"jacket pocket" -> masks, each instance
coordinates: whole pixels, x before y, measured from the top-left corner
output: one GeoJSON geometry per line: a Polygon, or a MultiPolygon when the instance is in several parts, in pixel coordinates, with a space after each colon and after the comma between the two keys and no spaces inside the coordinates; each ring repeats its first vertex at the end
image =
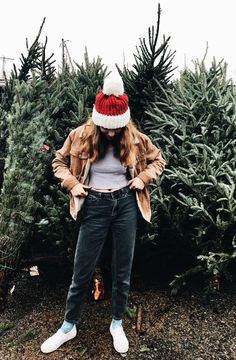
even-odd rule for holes
{"type": "Polygon", "coordinates": [[[70,155],[80,159],[83,160],[88,159],[89,155],[88,157],[88,153],[82,152],[78,149],[75,149],[71,148],[70,153],[70,155]]]}
{"type": "Polygon", "coordinates": [[[88,157],[88,155],[77,150],[73,149],[71,149],[70,152],[70,169],[72,174],[80,181],[83,176],[84,171],[88,157]]]}

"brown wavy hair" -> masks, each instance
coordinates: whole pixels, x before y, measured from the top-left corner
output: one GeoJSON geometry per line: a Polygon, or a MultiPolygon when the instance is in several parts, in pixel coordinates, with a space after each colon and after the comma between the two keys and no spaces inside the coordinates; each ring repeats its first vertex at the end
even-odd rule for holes
{"type": "MultiPolygon", "coordinates": [[[[113,143],[114,147],[114,156],[120,159],[122,166],[126,167],[130,165],[135,161],[136,157],[136,146],[134,143],[134,137],[138,135],[138,130],[134,122],[130,119],[129,123],[124,127],[122,127],[120,133],[118,133],[114,139],[113,143]]],[[[89,125],[86,130],[82,136],[81,140],[82,144],[82,151],[88,153],[92,163],[104,157],[107,149],[108,143],[103,133],[100,131],[99,126],[95,125],[90,117],[85,123],[89,125]]]]}

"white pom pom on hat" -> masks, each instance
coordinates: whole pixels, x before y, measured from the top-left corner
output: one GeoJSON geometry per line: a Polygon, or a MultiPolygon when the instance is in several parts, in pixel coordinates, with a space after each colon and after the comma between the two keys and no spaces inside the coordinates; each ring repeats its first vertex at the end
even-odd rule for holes
{"type": "Polygon", "coordinates": [[[105,78],[103,86],[103,90],[102,90],[105,95],[113,95],[118,96],[123,94],[124,92],[124,87],[122,79],[118,74],[110,74],[105,78]]]}

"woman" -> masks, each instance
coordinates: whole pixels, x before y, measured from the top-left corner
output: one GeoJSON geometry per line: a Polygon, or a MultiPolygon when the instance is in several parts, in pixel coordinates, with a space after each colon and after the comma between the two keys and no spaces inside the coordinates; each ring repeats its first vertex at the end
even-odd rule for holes
{"type": "Polygon", "coordinates": [[[67,297],[64,321],[59,330],[42,344],[41,351],[47,353],[54,351],[65,342],[75,337],[77,333],[76,325],[79,321],[82,306],[108,231],[112,229],[112,318],[110,329],[115,350],[120,353],[124,353],[128,351],[129,344],[122,326],[122,319],[126,309],[130,282],[130,277],[135,244],[138,210],[146,221],[150,222],[151,217],[150,198],[147,185],[163,172],[166,163],[162,156],[160,151],[147,136],[137,130],[130,118],[130,110],[128,104],[128,97],[124,92],[122,79],[118,76],[114,78],[108,76],[104,82],[103,90],[99,92],[96,98],[91,118],[86,123],[71,131],[62,148],[56,152],[56,156],[52,163],[55,176],[61,180],[61,186],[70,191],[70,213],[75,220],[80,211],[81,223],[75,254],[72,280],[67,297]]]}

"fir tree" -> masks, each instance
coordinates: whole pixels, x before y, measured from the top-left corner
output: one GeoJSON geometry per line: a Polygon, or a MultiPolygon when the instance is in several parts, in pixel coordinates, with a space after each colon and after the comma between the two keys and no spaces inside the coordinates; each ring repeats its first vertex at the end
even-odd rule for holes
{"type": "Polygon", "coordinates": [[[12,273],[12,272],[18,268],[21,255],[22,246],[31,238],[34,226],[36,210],[38,206],[39,189],[44,177],[45,168],[44,154],[41,150],[47,140],[47,134],[49,123],[47,113],[48,106],[47,95],[47,84],[45,81],[32,79],[31,83],[19,82],[16,84],[14,101],[8,119],[8,123],[9,135],[7,140],[8,144],[8,153],[6,158],[4,182],[1,194],[0,215],[0,246],[1,250],[0,263],[1,282],[0,285],[3,289],[4,283],[12,273]]]}
{"type": "Polygon", "coordinates": [[[140,45],[136,47],[137,53],[134,55],[135,63],[130,71],[125,65],[122,71],[117,65],[117,68],[124,81],[125,90],[129,96],[129,102],[131,110],[131,117],[144,132],[148,134],[148,130],[146,127],[146,119],[148,115],[145,111],[156,95],[160,100],[163,96],[163,89],[169,86],[169,82],[172,76],[174,68],[172,66],[172,62],[174,57],[174,53],[168,49],[170,37],[166,39],[163,36],[163,42],[159,44],[160,17],[161,13],[160,4],[158,4],[158,15],[156,28],[153,26],[148,28],[148,41],[144,38],[140,39],[140,45]]]}
{"type": "Polygon", "coordinates": [[[65,70],[61,73],[52,85],[50,92],[50,105],[49,109],[50,117],[51,131],[48,136],[48,140],[51,149],[50,158],[47,163],[47,171],[45,180],[41,185],[41,190],[43,194],[41,201],[41,209],[39,209],[37,223],[38,229],[38,233],[33,237],[38,239],[32,243],[33,251],[42,254],[61,255],[72,258],[76,237],[80,224],[72,219],[69,213],[69,195],[67,191],[61,188],[57,180],[53,175],[51,162],[54,156],[54,152],[62,146],[65,139],[71,130],[82,124],[91,113],[96,94],[101,89],[106,72],[100,58],[90,62],[86,49],[84,60],[84,64],[80,65],[76,63],[77,70],[72,72],[65,70]]]}
{"type": "Polygon", "coordinates": [[[31,46],[29,46],[27,38],[26,41],[27,54],[25,57],[22,53],[20,59],[21,63],[21,67],[17,70],[14,63],[9,80],[5,77],[5,86],[0,95],[0,190],[2,185],[4,164],[8,149],[7,148],[8,127],[7,120],[7,114],[10,110],[12,105],[15,94],[15,84],[22,81],[26,82],[32,80],[32,77],[45,80],[49,83],[53,81],[55,77],[54,73],[56,69],[53,65],[56,60],[52,60],[53,54],[47,58],[46,54],[47,36],[44,44],[40,44],[39,40],[45,20],[44,18],[37,35],[31,46]]]}
{"type": "MultiPolygon", "coordinates": [[[[169,51],[169,43],[170,37],[159,40],[161,11],[160,4],[158,4],[157,22],[156,27],[153,26],[148,28],[148,37],[139,40],[140,44],[136,48],[137,52],[134,56],[135,62],[130,70],[125,65],[122,71],[117,65],[117,68],[124,82],[125,91],[129,96],[129,103],[131,111],[131,116],[140,130],[148,135],[152,138],[150,133],[151,129],[155,128],[156,124],[152,122],[152,118],[147,111],[150,107],[150,105],[156,98],[160,100],[165,96],[165,89],[171,87],[170,80],[174,70],[172,63],[175,52],[169,51]]],[[[140,261],[143,257],[143,251],[147,238],[149,243],[152,243],[154,235],[148,236],[149,226],[141,217],[138,223],[136,255],[134,263],[134,269],[137,265],[137,271],[140,266],[140,261]]],[[[153,222],[157,221],[155,212],[154,211],[153,222]]],[[[155,186],[160,186],[159,178],[155,186]]],[[[156,139],[152,139],[154,143],[156,139]]]]}
{"type": "Polygon", "coordinates": [[[179,80],[173,82],[173,89],[165,90],[165,98],[160,101],[157,96],[148,113],[150,120],[146,124],[150,131],[153,138],[163,149],[167,161],[167,165],[161,187],[153,185],[152,190],[152,202],[154,217],[158,215],[158,221],[148,235],[155,237],[157,233],[160,250],[163,245],[167,252],[170,248],[172,252],[172,260],[185,262],[185,271],[182,276],[177,276],[176,280],[172,282],[173,291],[177,291],[181,284],[185,284],[187,278],[197,272],[203,273],[211,288],[212,282],[217,274],[225,280],[230,278],[230,270],[235,257],[236,209],[235,183],[236,179],[236,160],[235,153],[236,131],[236,93],[232,80],[226,78],[226,65],[214,60],[209,70],[205,67],[204,62],[195,61],[195,70],[186,69],[181,75],[179,80]],[[177,258],[181,250],[182,257],[177,258]]]}

